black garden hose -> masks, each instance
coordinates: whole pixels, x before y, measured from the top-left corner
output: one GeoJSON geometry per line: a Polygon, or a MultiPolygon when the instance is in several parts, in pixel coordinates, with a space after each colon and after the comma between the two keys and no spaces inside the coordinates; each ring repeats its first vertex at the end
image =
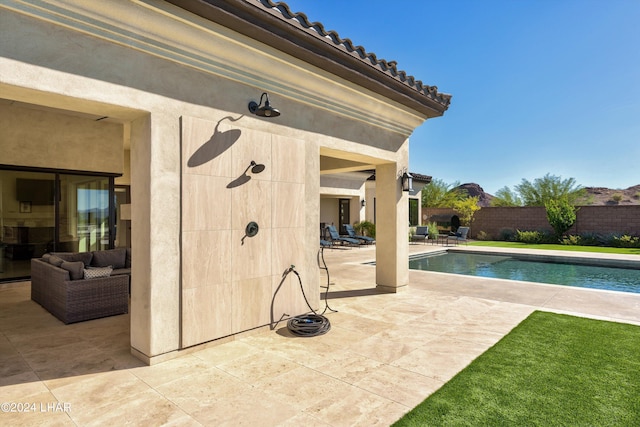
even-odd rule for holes
{"type": "Polygon", "coordinates": [[[331,329],[330,321],[324,316],[316,314],[304,314],[306,315],[297,316],[288,320],[287,325],[288,330],[293,334],[297,336],[307,337],[323,335],[331,329]]]}
{"type": "Polygon", "coordinates": [[[288,330],[294,335],[304,337],[310,337],[322,335],[328,332],[331,328],[329,320],[324,316],[319,314],[313,309],[309,303],[303,288],[300,276],[293,265],[284,272],[280,283],[273,296],[271,307],[271,329],[273,330],[277,325],[288,314],[284,314],[278,322],[274,322],[273,309],[275,298],[280,288],[283,284],[288,274],[292,272],[297,276],[304,299],[312,314],[310,313],[291,318],[287,323],[288,330]]]}

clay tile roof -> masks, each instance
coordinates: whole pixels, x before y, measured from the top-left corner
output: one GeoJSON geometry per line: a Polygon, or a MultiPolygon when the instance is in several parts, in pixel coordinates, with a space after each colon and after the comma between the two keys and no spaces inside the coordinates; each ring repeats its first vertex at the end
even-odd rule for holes
{"type": "Polygon", "coordinates": [[[269,9],[276,10],[280,13],[283,19],[296,22],[307,31],[313,31],[327,43],[330,44],[348,54],[354,56],[383,73],[401,82],[427,97],[437,102],[446,107],[450,104],[451,95],[447,94],[439,93],[437,86],[424,85],[421,80],[416,80],[414,76],[409,75],[404,71],[398,70],[396,61],[388,61],[384,59],[378,59],[374,53],[367,52],[363,46],[355,46],[349,38],[342,38],[336,31],[326,31],[322,23],[316,22],[310,22],[306,15],[301,12],[292,12],[287,4],[283,2],[273,2],[270,0],[256,0],[264,7],[269,9]]]}

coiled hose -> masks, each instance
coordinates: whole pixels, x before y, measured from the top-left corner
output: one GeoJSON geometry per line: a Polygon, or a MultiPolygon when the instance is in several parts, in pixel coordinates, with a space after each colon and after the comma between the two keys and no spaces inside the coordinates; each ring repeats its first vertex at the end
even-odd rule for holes
{"type": "MultiPolygon", "coordinates": [[[[274,301],[277,294],[289,273],[293,273],[297,276],[302,294],[307,305],[312,313],[296,316],[288,320],[287,325],[288,330],[294,335],[302,337],[310,337],[322,335],[328,332],[331,328],[330,321],[324,316],[316,312],[309,303],[303,288],[300,276],[293,265],[284,272],[280,283],[273,296],[271,307],[271,329],[273,330],[282,319],[289,315],[285,314],[278,321],[274,323],[273,310],[274,301]]],[[[336,311],[329,308],[327,304],[323,313],[327,310],[336,311]]],[[[327,294],[329,285],[327,283],[327,294]]],[[[326,294],[325,301],[326,303],[326,294]]]]}

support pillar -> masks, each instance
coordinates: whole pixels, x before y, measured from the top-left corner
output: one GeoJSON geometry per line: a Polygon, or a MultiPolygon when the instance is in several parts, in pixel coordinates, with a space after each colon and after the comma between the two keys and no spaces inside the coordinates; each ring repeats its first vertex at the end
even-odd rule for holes
{"type": "Polygon", "coordinates": [[[407,193],[402,192],[398,165],[395,163],[376,166],[376,282],[378,290],[395,293],[408,287],[408,200],[407,193]]]}
{"type": "Polygon", "coordinates": [[[131,353],[149,364],[162,360],[165,354],[179,350],[180,336],[180,260],[179,244],[180,240],[180,162],[179,119],[175,117],[162,117],[152,114],[134,121],[131,126],[131,166],[132,228],[131,325],[131,353]]]}

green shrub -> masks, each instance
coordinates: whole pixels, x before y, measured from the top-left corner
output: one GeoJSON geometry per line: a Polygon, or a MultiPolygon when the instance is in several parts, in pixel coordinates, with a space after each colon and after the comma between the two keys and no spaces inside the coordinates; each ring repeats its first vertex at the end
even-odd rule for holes
{"type": "Polygon", "coordinates": [[[363,221],[354,223],[353,227],[357,234],[374,238],[376,237],[376,228],[375,224],[367,220],[363,221]]]}
{"type": "Polygon", "coordinates": [[[616,193],[612,195],[611,200],[616,203],[618,203],[623,200],[623,195],[620,193],[616,193]]]}
{"type": "Polygon", "coordinates": [[[498,239],[502,241],[515,241],[515,238],[516,234],[515,230],[507,228],[500,229],[498,239]]]}
{"type": "Polygon", "coordinates": [[[516,230],[515,241],[525,243],[532,244],[536,244],[549,243],[554,242],[554,238],[549,233],[542,231],[526,231],[516,230]]]}
{"type": "Polygon", "coordinates": [[[575,246],[582,245],[582,240],[580,236],[576,235],[567,235],[569,236],[565,236],[560,240],[560,244],[565,245],[573,245],[575,246]]]}
{"type": "Polygon", "coordinates": [[[491,236],[487,233],[483,231],[479,231],[476,237],[477,240],[488,241],[492,240],[491,236]]]}
{"type": "Polygon", "coordinates": [[[640,199],[640,192],[636,192],[634,196],[632,196],[636,199],[640,199]]]}
{"type": "Polygon", "coordinates": [[[640,248],[640,238],[638,237],[627,235],[620,236],[613,236],[611,240],[611,246],[615,247],[626,248],[640,248]]]}
{"type": "Polygon", "coordinates": [[[556,240],[560,241],[564,233],[568,231],[575,223],[577,217],[576,213],[578,209],[570,203],[565,197],[558,200],[549,200],[545,203],[545,207],[548,221],[555,233],[556,240]]]}
{"type": "Polygon", "coordinates": [[[431,239],[436,240],[438,235],[438,227],[436,222],[430,222],[426,225],[428,226],[429,235],[429,239],[431,239]]]}
{"type": "Polygon", "coordinates": [[[580,233],[580,245],[585,246],[605,246],[606,242],[602,235],[595,233],[580,233]]]}

